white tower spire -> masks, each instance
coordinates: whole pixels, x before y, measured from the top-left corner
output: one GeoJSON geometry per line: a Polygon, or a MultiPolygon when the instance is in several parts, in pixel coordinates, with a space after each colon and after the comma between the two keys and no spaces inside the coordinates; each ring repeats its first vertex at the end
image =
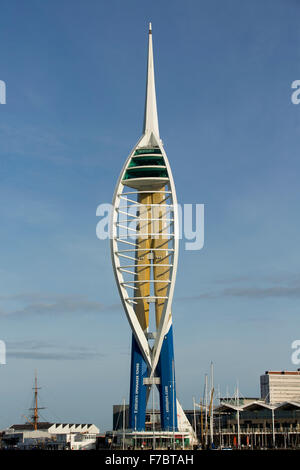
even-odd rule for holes
{"type": "Polygon", "coordinates": [[[147,79],[146,92],[145,108],[144,121],[144,126],[143,133],[148,135],[150,137],[152,132],[159,140],[159,131],[157,110],[156,97],[155,85],[154,72],[153,49],[152,38],[152,26],[149,22],[149,31],[148,54],[147,79]]]}

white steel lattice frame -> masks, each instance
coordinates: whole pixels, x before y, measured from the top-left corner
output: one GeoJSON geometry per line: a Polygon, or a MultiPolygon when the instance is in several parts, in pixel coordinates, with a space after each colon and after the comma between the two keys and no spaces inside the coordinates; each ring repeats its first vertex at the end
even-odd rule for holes
{"type": "MultiPolygon", "coordinates": [[[[164,336],[168,331],[172,322],[171,308],[177,271],[179,234],[177,201],[175,187],[170,166],[166,154],[159,138],[155,138],[156,146],[160,149],[168,175],[168,180],[164,183],[167,189],[164,191],[153,189],[146,187],[142,189],[131,189],[124,185],[124,176],[130,161],[144,136],[143,136],[127,158],[118,180],[113,199],[113,207],[111,223],[111,254],[114,273],[123,306],[131,328],[134,334],[150,372],[149,377],[152,378],[155,374],[155,370],[158,363],[164,336]],[[133,220],[137,224],[144,221],[152,222],[160,219],[157,218],[145,219],[125,211],[122,205],[124,201],[138,209],[145,205],[137,202],[138,193],[143,193],[165,192],[164,204],[147,204],[147,206],[158,206],[166,208],[166,216],[171,213],[171,217],[166,219],[169,224],[163,228],[168,228],[168,233],[163,232],[164,237],[168,237],[169,241],[168,248],[155,248],[151,251],[168,251],[169,262],[156,265],[152,263],[151,266],[166,266],[169,270],[169,279],[165,281],[168,285],[167,295],[162,297],[150,295],[149,302],[160,298],[165,299],[162,315],[158,328],[154,336],[155,340],[152,348],[149,344],[148,332],[143,330],[134,310],[134,305],[138,299],[145,299],[145,297],[134,297],[133,292],[137,289],[136,284],[143,281],[135,280],[136,256],[138,250],[137,241],[133,241],[134,234],[138,235],[138,231],[132,227],[133,220]],[[124,237],[119,235],[119,228],[127,232],[124,237]],[[126,217],[123,221],[121,215],[126,217]],[[124,259],[127,264],[123,265],[124,259]],[[131,260],[133,264],[128,264],[131,260]]],[[[147,235],[159,237],[163,233],[159,231],[159,233],[152,233],[147,235]]],[[[151,273],[150,283],[158,282],[151,273]]],[[[144,266],[139,263],[139,267],[144,266]]]]}

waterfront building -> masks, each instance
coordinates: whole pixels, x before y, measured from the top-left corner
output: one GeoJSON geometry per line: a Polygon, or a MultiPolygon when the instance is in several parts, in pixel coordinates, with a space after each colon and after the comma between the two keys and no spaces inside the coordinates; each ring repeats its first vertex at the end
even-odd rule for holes
{"type": "Polygon", "coordinates": [[[42,448],[55,449],[86,450],[95,449],[97,437],[99,433],[99,428],[93,424],[77,424],[41,422],[39,421],[35,429],[34,425],[29,423],[19,424],[14,424],[7,429],[3,431],[2,438],[2,446],[15,447],[22,449],[38,447],[42,448]]]}
{"type": "Polygon", "coordinates": [[[265,374],[260,376],[261,395],[262,399],[266,400],[270,403],[277,403],[285,401],[296,401],[300,402],[300,371],[298,370],[296,371],[266,371],[265,374]]]}

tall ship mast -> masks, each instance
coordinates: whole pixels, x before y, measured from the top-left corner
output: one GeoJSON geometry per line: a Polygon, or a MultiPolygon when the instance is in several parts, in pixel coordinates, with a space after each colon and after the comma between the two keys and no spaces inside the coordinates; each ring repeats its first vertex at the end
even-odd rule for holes
{"type": "Polygon", "coordinates": [[[38,391],[41,387],[38,387],[37,378],[37,373],[35,370],[35,377],[34,386],[33,388],[34,392],[33,405],[29,410],[33,412],[31,416],[31,419],[29,419],[24,414],[26,421],[32,425],[35,431],[39,430],[38,429],[39,417],[39,411],[40,409],[44,409],[44,407],[39,407],[38,404],[38,391]]]}
{"type": "Polygon", "coordinates": [[[111,228],[111,252],[113,268],[122,303],[132,331],[131,367],[129,411],[129,428],[138,431],[145,430],[146,409],[151,388],[158,390],[160,403],[161,425],[162,430],[174,432],[178,430],[178,416],[185,414],[176,399],[172,318],[172,304],[178,260],[178,211],[175,187],[170,166],[159,132],[155,85],[151,22],[149,28],[147,77],[144,122],[142,135],[125,162],[117,183],[113,199],[113,208],[111,228]]]}

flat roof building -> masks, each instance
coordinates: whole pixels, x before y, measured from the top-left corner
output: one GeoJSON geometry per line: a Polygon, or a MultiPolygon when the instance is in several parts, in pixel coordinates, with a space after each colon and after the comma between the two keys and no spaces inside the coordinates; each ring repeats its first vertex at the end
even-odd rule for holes
{"type": "Polygon", "coordinates": [[[300,402],[300,371],[298,370],[296,371],[266,371],[265,374],[260,377],[261,398],[269,403],[276,403],[288,401],[293,401],[300,402]]]}
{"type": "Polygon", "coordinates": [[[21,449],[41,447],[45,449],[63,449],[68,448],[73,450],[88,449],[95,449],[97,437],[99,433],[99,428],[93,424],[58,423],[42,422],[38,422],[36,431],[31,423],[18,424],[14,424],[4,431],[2,437],[2,442],[4,446],[11,447],[16,447],[21,449]]]}

